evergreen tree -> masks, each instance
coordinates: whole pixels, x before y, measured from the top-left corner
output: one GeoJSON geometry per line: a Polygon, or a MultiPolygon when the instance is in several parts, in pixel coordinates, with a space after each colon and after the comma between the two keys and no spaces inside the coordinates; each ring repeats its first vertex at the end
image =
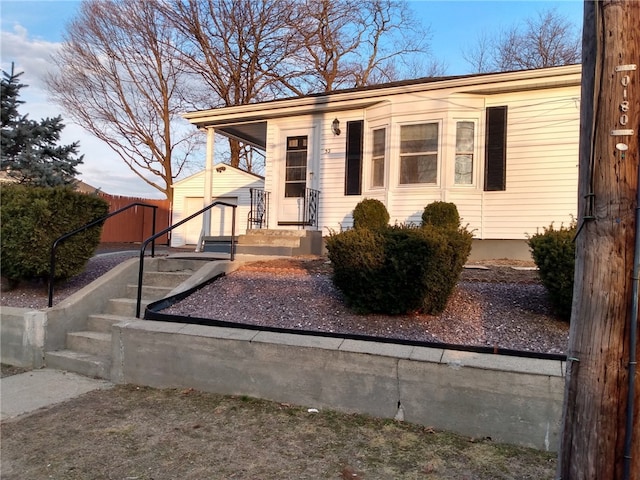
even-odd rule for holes
{"type": "Polygon", "coordinates": [[[65,126],[62,122],[62,117],[46,118],[39,121],[30,120],[27,115],[20,115],[18,107],[25,102],[19,99],[20,90],[28,85],[20,83],[19,78],[23,72],[15,74],[13,64],[10,73],[2,71],[1,88],[1,142],[0,146],[1,158],[0,169],[21,184],[49,187],[74,184],[77,173],[76,166],[82,163],[83,156],[77,156],[79,141],[68,145],[58,145],[61,132],[65,126]]]}

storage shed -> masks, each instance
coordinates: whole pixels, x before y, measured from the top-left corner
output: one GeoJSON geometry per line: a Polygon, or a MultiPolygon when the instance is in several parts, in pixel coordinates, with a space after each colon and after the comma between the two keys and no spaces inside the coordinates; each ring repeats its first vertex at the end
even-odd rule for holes
{"type": "MultiPolygon", "coordinates": [[[[212,170],[212,185],[211,192],[212,202],[220,201],[236,205],[236,235],[244,233],[247,229],[247,220],[250,208],[250,189],[264,189],[264,178],[224,164],[215,164],[212,170]]],[[[174,183],[172,222],[174,225],[205,207],[205,170],[174,183]]],[[[188,245],[197,245],[203,227],[203,216],[200,215],[173,230],[170,244],[173,248],[188,245]]],[[[230,236],[232,228],[232,208],[220,206],[211,208],[211,231],[205,235],[216,237],[230,236]]]]}

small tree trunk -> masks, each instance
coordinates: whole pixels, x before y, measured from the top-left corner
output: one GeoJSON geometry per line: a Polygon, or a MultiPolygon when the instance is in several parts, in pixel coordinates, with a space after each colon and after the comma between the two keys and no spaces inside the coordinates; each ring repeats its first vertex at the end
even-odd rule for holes
{"type": "MultiPolygon", "coordinates": [[[[576,270],[567,367],[567,379],[558,471],[561,480],[623,480],[630,348],[634,248],[638,182],[638,138],[640,127],[640,2],[617,0],[584,2],[583,66],[581,121],[579,199],[579,230],[576,246],[576,270]]],[[[640,480],[640,382],[637,375],[634,381],[633,438],[629,480],[640,480]]]]}

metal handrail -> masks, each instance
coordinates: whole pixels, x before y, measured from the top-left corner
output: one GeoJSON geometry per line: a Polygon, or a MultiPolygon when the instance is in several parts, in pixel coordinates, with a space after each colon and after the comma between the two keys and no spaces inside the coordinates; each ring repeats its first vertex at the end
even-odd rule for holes
{"type": "Polygon", "coordinates": [[[140,318],[141,303],[142,297],[142,287],[144,264],[144,252],[149,242],[153,242],[156,238],[165,234],[177,227],[187,222],[218,205],[232,207],[233,210],[232,221],[230,260],[234,261],[234,254],[236,214],[237,205],[226,203],[227,202],[216,201],[204,208],[177,223],[170,226],[148,238],[143,242],[140,251],[140,256],[137,293],[136,314],[136,318],[140,318]]]}
{"type": "Polygon", "coordinates": [[[254,225],[257,225],[259,229],[268,228],[269,200],[270,193],[264,189],[250,188],[250,198],[251,208],[248,214],[247,221],[249,229],[252,229],[254,225]]]}
{"type": "MultiPolygon", "coordinates": [[[[136,206],[149,207],[153,209],[152,234],[155,234],[156,214],[158,206],[139,202],[134,202],[89,223],[73,231],[63,235],[55,240],[52,245],[50,257],[49,286],[48,284],[48,307],[52,307],[53,303],[53,289],[55,270],[55,255],[57,247],[61,242],[74,235],[105,221],[109,218],[123,212],[124,211],[136,206]]],[[[155,243],[152,247],[152,257],[155,253],[155,243]]]]}
{"type": "Polygon", "coordinates": [[[321,191],[309,188],[305,188],[304,206],[304,210],[303,214],[304,218],[304,223],[310,226],[318,227],[318,213],[319,197],[321,191]]]}

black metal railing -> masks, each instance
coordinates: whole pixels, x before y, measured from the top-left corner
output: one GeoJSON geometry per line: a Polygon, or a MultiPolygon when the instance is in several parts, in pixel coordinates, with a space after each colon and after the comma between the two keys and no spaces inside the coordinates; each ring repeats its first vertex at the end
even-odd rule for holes
{"type": "MultiPolygon", "coordinates": [[[[129,209],[137,206],[153,208],[152,235],[155,234],[156,214],[158,206],[139,202],[135,202],[128,205],[108,214],[58,238],[54,241],[51,248],[48,292],[48,307],[52,307],[53,303],[54,279],[55,275],[56,251],[59,244],[70,237],[102,223],[108,219],[129,209]]],[[[152,246],[152,257],[155,252],[155,243],[152,246]]]]}
{"type": "Polygon", "coordinates": [[[262,189],[250,188],[250,195],[251,207],[248,216],[248,229],[251,229],[255,227],[259,229],[268,228],[269,197],[270,193],[262,189]]]}
{"type": "Polygon", "coordinates": [[[170,226],[148,238],[142,243],[140,250],[140,257],[137,289],[136,312],[136,318],[140,318],[140,314],[142,298],[142,288],[144,269],[144,253],[148,244],[157,238],[165,234],[202,214],[215,206],[232,207],[233,212],[232,219],[232,229],[230,243],[230,260],[234,261],[235,243],[236,205],[218,201],[216,201],[204,208],[177,223],[170,226]]]}
{"type": "Polygon", "coordinates": [[[318,227],[318,213],[319,199],[320,191],[308,188],[305,189],[304,208],[304,220],[303,220],[306,225],[318,227]]]}

